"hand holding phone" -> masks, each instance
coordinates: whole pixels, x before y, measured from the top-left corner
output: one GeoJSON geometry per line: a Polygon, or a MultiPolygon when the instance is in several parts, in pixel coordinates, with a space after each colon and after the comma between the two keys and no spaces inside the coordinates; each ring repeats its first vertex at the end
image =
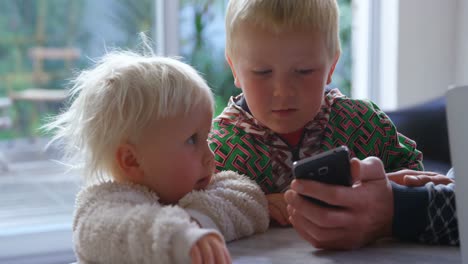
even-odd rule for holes
{"type": "MultiPolygon", "coordinates": [[[[350,172],[350,161],[348,148],[345,146],[341,146],[334,149],[297,161],[293,163],[293,174],[296,179],[303,179],[319,181],[323,183],[347,186],[352,186],[352,178],[350,172]]],[[[306,196],[305,197],[313,202],[323,206],[332,206],[322,201],[306,196]]]]}

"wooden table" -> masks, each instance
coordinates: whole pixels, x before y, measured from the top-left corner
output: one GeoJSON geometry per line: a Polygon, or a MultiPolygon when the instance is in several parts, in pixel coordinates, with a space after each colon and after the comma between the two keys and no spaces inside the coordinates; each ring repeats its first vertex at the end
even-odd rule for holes
{"type": "Polygon", "coordinates": [[[248,263],[263,264],[315,263],[319,264],[346,263],[377,263],[382,264],[399,263],[422,264],[435,263],[440,264],[461,263],[461,259],[459,247],[445,246],[434,246],[412,243],[405,243],[393,240],[381,240],[367,247],[350,251],[337,251],[319,250],[314,248],[300,237],[293,228],[273,228],[265,233],[229,243],[228,246],[234,264],[244,264],[248,263]]]}

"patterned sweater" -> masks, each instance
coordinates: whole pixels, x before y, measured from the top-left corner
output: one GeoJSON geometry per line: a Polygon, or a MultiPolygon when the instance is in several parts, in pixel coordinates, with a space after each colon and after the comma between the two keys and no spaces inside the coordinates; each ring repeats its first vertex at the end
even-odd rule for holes
{"type": "MultiPolygon", "coordinates": [[[[215,154],[216,166],[217,170],[229,169],[247,175],[258,183],[266,194],[286,191],[292,179],[292,162],[346,144],[352,157],[363,159],[368,156],[377,156],[382,160],[387,172],[395,171],[405,168],[423,170],[422,153],[417,149],[414,141],[397,132],[396,128],[386,114],[370,101],[350,99],[334,89],[326,92],[325,99],[317,116],[306,125],[299,145],[295,148],[288,145],[280,136],[261,124],[252,116],[242,95],[232,98],[222,113],[214,120],[213,129],[209,138],[211,147],[215,154]]],[[[392,183],[394,198],[394,209],[393,232],[395,236],[407,240],[417,240],[432,244],[458,244],[458,233],[454,205],[453,184],[448,186],[428,184],[419,188],[411,188],[392,183]],[[442,209],[444,214],[435,214],[442,209]]]]}
{"type": "Polygon", "coordinates": [[[405,168],[417,170],[422,170],[422,153],[416,149],[415,142],[400,134],[385,113],[380,110],[376,105],[369,101],[349,99],[342,94],[336,89],[327,92],[321,109],[316,118],[305,125],[301,140],[297,147],[291,147],[278,135],[268,128],[259,123],[249,112],[242,95],[231,99],[230,103],[218,117],[214,119],[213,129],[209,137],[211,147],[215,154],[216,166],[217,170],[233,170],[246,175],[257,182],[265,193],[277,193],[286,191],[293,179],[292,172],[292,162],[343,145],[349,148],[351,157],[362,159],[369,156],[377,156],[383,161],[386,171],[390,172],[405,168]]]}

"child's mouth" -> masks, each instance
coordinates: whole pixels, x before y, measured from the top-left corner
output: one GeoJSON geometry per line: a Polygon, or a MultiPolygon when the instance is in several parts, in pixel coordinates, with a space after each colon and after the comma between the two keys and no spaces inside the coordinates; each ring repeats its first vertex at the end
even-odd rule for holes
{"type": "Polygon", "coordinates": [[[284,109],[272,110],[272,113],[281,117],[286,116],[288,116],[292,114],[297,111],[297,109],[289,108],[288,109],[284,109]]]}

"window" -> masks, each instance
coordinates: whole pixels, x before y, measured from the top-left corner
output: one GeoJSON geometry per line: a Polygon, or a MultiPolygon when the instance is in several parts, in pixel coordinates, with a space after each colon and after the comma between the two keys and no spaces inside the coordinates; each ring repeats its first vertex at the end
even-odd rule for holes
{"type": "Polygon", "coordinates": [[[4,0],[0,9],[0,120],[5,117],[12,122],[0,124],[0,263],[60,263],[73,262],[75,258],[72,250],[71,231],[74,200],[79,187],[79,172],[66,173],[66,168],[51,160],[61,156],[57,149],[42,150],[49,138],[38,130],[46,116],[56,114],[63,105],[66,96],[65,89],[68,79],[78,70],[90,65],[91,60],[103,55],[108,47],[134,47],[138,40],[137,32],[146,31],[154,39],[152,28],[154,22],[155,0],[104,0],[100,1],[88,0],[63,1],[59,0],[4,0]]]}
{"type": "MultiPolygon", "coordinates": [[[[71,229],[74,199],[79,187],[79,172],[65,173],[65,167],[51,160],[61,157],[58,149],[42,150],[49,138],[38,130],[48,116],[59,112],[65,101],[67,80],[77,71],[90,65],[92,60],[104,54],[108,48],[117,47],[124,48],[138,45],[138,32],[144,31],[156,41],[155,48],[161,54],[178,55],[201,71],[215,92],[218,113],[224,106],[229,97],[239,92],[233,85],[233,78],[224,58],[224,12],[227,0],[138,0],[76,0],[72,1],[52,0],[4,0],[0,9],[0,249],[0,262],[11,263],[33,259],[30,263],[61,263],[74,261],[71,237],[71,229]],[[3,117],[9,118],[9,123],[2,123],[3,117]]],[[[339,0],[341,11],[341,34],[343,50],[332,84],[347,94],[351,94],[351,0],[339,0]]]]}

